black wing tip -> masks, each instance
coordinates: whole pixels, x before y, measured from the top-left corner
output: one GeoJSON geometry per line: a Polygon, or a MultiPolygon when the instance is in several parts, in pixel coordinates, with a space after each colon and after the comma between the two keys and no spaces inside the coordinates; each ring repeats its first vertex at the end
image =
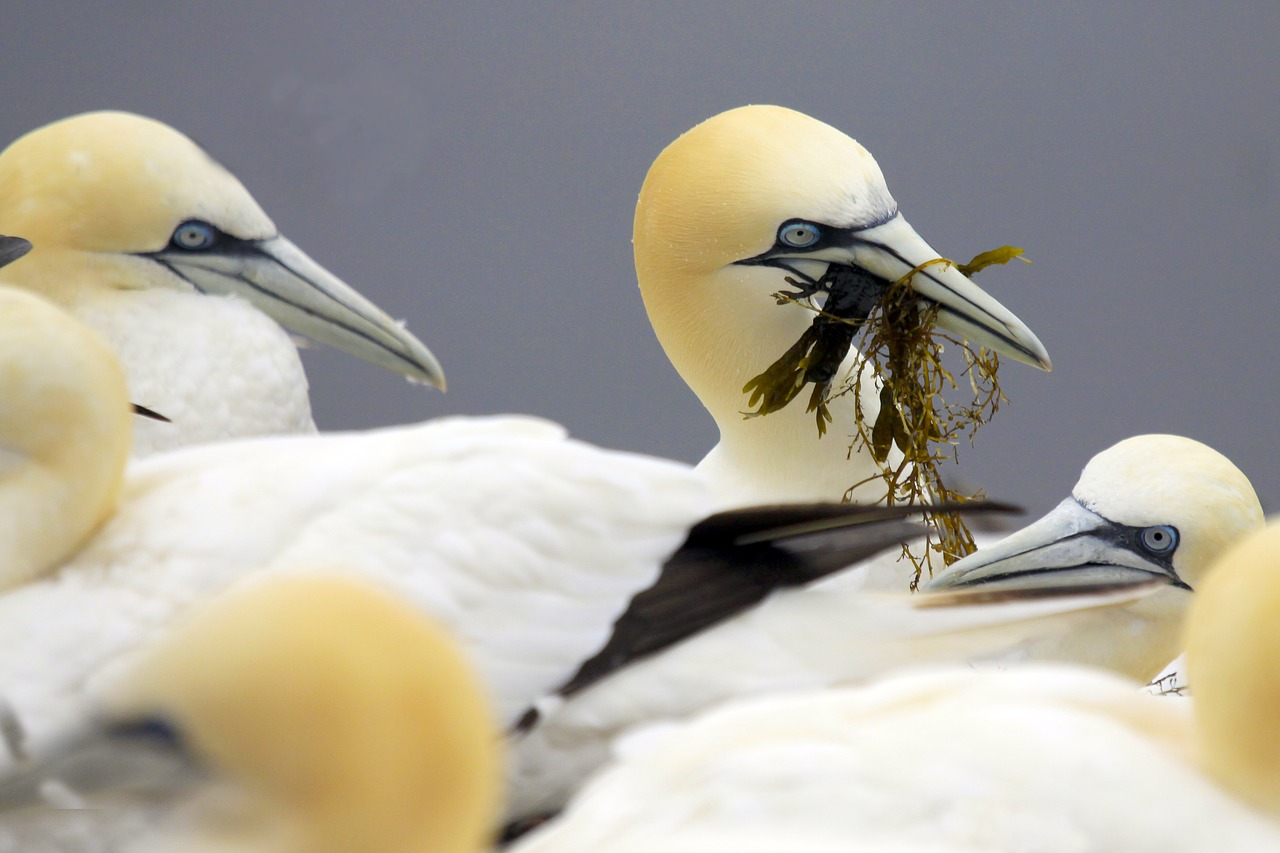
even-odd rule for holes
{"type": "Polygon", "coordinates": [[[171,419],[156,411],[139,404],[131,404],[134,414],[146,418],[164,423],[172,423],[171,419]]]}

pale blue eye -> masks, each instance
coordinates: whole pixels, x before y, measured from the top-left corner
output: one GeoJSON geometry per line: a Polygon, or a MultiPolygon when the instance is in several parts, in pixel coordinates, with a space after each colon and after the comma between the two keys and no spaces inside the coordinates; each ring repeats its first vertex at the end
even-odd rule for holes
{"type": "Polygon", "coordinates": [[[821,236],[821,229],[812,223],[800,221],[792,221],[783,224],[780,228],[778,234],[778,241],[783,244],[795,248],[809,248],[818,242],[821,236]]]}
{"type": "Polygon", "coordinates": [[[212,247],[216,240],[217,233],[213,226],[197,220],[192,220],[183,223],[176,228],[171,239],[171,244],[176,248],[191,251],[201,251],[212,247]]]}
{"type": "Polygon", "coordinates": [[[1171,553],[1178,545],[1178,532],[1174,527],[1161,525],[1144,528],[1140,533],[1140,540],[1142,547],[1153,554],[1162,555],[1171,553]]]}

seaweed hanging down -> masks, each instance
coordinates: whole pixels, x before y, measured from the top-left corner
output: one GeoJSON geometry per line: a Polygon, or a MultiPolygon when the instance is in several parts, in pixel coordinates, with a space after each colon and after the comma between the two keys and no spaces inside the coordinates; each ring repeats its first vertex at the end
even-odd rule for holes
{"type": "MultiPolygon", "coordinates": [[[[998,355],[935,329],[937,306],[925,307],[916,299],[910,282],[916,273],[929,266],[955,262],[936,257],[889,285],[867,273],[836,264],[817,282],[788,281],[797,291],[776,294],[779,303],[796,302],[817,312],[813,323],[785,354],[743,387],[754,410],[746,416],[763,416],[787,406],[807,384],[812,384],[807,411],[814,412],[820,436],[831,419],[828,402],[850,392],[862,399],[863,371],[858,371],[833,393],[835,375],[858,334],[857,346],[873,370],[880,408],[874,423],[868,423],[860,406],[855,406],[854,453],[865,444],[880,467],[879,473],[850,487],[845,499],[859,486],[879,477],[885,481],[887,504],[961,502],[975,498],[950,489],[942,480],[939,467],[948,458],[955,459],[962,435],[972,444],[976,431],[1007,401],[997,381],[998,355]],[[959,389],[955,375],[943,364],[944,343],[955,344],[964,359],[962,378],[966,378],[973,397],[964,404],[947,403],[942,394],[959,389]],[[824,290],[828,295],[823,309],[814,308],[808,298],[824,290]],[[902,458],[892,458],[895,445],[902,458]]],[[[936,553],[947,565],[975,550],[972,535],[960,517],[931,517],[924,553],[918,556],[906,545],[903,551],[916,570],[913,588],[936,553]]],[[[1007,246],[981,254],[956,268],[968,277],[991,265],[1022,258],[1023,250],[1007,246]]]]}
{"type": "Polygon", "coordinates": [[[782,409],[796,397],[807,383],[814,385],[806,411],[816,411],[817,432],[822,436],[831,418],[826,405],[829,390],[836,373],[853,343],[854,334],[865,324],[885,295],[884,281],[859,268],[833,263],[820,280],[803,282],[789,276],[786,280],[797,291],[774,294],[779,304],[794,302],[810,307],[812,303],[800,301],[823,292],[828,294],[824,307],[816,312],[814,320],[792,347],[762,373],[749,381],[742,390],[749,395],[748,407],[758,407],[748,417],[763,416],[782,409]]]}

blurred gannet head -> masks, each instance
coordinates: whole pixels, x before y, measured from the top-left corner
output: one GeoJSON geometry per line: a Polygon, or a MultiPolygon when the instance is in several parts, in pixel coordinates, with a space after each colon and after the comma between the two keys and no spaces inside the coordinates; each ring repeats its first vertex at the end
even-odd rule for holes
{"type": "Polygon", "coordinates": [[[1193,695],[1201,759],[1207,770],[1223,785],[1243,799],[1275,815],[1280,815],[1280,666],[1280,523],[1273,521],[1224,553],[1199,589],[1186,620],[1185,637],[1187,669],[1193,695]]]}
{"type": "Polygon", "coordinates": [[[484,848],[496,811],[498,732],[478,683],[450,637],[400,601],[348,579],[313,575],[252,580],[206,605],[182,627],[157,642],[128,673],[108,686],[99,723],[46,756],[45,763],[0,781],[0,808],[29,807],[53,778],[89,808],[110,809],[123,798],[172,800],[157,829],[168,849],[253,851],[257,853],[467,853],[484,848]]]}
{"type": "Polygon", "coordinates": [[[94,112],[68,118],[29,132],[0,153],[0,233],[18,234],[32,241],[36,251],[6,272],[6,279],[64,302],[74,301],[85,288],[122,291],[163,288],[242,297],[286,328],[413,379],[444,388],[443,372],[431,352],[399,324],[284,238],[241,183],[188,137],[158,121],[122,112],[94,112]]]}
{"type": "Polygon", "coordinates": [[[114,511],[120,492],[130,445],[132,411],[128,399],[123,370],[107,344],[89,328],[43,298],[15,288],[0,286],[0,589],[26,581],[66,559],[114,511]]]}

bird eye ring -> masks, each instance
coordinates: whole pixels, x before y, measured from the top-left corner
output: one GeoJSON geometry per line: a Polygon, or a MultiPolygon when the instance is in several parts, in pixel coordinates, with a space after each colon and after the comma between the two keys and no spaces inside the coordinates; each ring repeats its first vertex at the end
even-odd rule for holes
{"type": "Polygon", "coordinates": [[[783,224],[778,230],[778,241],[783,244],[795,248],[809,248],[818,242],[821,237],[821,229],[816,225],[803,221],[793,220],[783,224]]]}
{"type": "Polygon", "coordinates": [[[1161,555],[1169,554],[1177,547],[1179,539],[1177,530],[1173,526],[1162,525],[1149,527],[1142,529],[1139,535],[1140,542],[1143,548],[1152,554],[1161,555]]]}
{"type": "Polygon", "coordinates": [[[179,225],[172,234],[171,244],[176,248],[188,251],[201,251],[211,248],[216,241],[217,230],[212,226],[204,222],[196,220],[190,220],[179,225]]]}

